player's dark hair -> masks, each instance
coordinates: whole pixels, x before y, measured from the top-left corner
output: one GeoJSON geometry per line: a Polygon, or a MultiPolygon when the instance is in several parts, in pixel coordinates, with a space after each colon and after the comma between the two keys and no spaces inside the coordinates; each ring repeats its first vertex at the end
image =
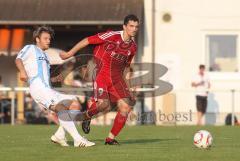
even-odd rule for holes
{"type": "Polygon", "coordinates": [[[205,69],[205,65],[201,64],[199,65],[199,69],[205,69]]]}
{"type": "Polygon", "coordinates": [[[54,36],[54,31],[51,27],[47,26],[42,26],[38,27],[35,31],[34,29],[33,36],[33,42],[36,43],[36,38],[40,38],[41,34],[45,32],[50,34],[51,38],[55,37],[54,36]]]}
{"type": "Polygon", "coordinates": [[[124,25],[127,25],[129,21],[139,22],[139,20],[137,16],[133,14],[129,14],[131,15],[127,15],[124,19],[124,25]]]}

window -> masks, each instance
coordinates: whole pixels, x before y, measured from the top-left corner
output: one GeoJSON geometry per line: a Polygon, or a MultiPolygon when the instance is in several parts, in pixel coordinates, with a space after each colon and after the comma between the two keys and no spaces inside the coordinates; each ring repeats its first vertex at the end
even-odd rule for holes
{"type": "Polygon", "coordinates": [[[232,72],[236,72],[238,70],[237,57],[237,35],[208,35],[207,38],[207,48],[208,56],[209,70],[212,71],[232,72]]]}

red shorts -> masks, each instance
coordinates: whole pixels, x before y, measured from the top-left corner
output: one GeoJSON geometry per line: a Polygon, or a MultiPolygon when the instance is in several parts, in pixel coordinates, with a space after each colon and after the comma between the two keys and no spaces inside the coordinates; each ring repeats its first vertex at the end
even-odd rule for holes
{"type": "Polygon", "coordinates": [[[128,88],[125,81],[121,78],[119,79],[115,79],[113,80],[109,78],[105,78],[98,76],[94,82],[94,96],[95,100],[102,99],[107,99],[114,103],[118,101],[119,99],[126,98],[131,98],[131,96],[128,88]]]}

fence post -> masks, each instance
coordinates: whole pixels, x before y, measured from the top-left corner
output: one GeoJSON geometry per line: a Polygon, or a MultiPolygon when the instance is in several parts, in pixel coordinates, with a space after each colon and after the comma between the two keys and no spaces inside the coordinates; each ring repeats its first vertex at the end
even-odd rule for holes
{"type": "Polygon", "coordinates": [[[11,125],[15,125],[15,90],[14,88],[12,92],[14,93],[12,93],[11,104],[11,125]]]}

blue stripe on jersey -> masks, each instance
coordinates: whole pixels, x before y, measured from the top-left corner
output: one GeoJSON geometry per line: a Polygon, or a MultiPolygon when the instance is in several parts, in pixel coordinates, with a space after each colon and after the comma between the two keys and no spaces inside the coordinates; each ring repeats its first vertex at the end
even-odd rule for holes
{"type": "MultiPolygon", "coordinates": [[[[49,86],[51,86],[50,75],[50,64],[48,62],[47,67],[47,73],[49,80],[47,80],[49,84],[49,86]]],[[[45,59],[48,60],[48,58],[44,52],[45,59]]]]}
{"type": "MultiPolygon", "coordinates": [[[[45,61],[41,60],[40,62],[37,58],[38,66],[38,74],[42,81],[45,85],[47,87],[49,87],[49,85],[44,78],[43,69],[43,62],[45,61]]],[[[35,50],[36,48],[38,52],[37,53],[38,57],[42,57],[43,53],[42,55],[42,51],[39,51],[41,50],[35,47],[35,50]]],[[[47,72],[50,72],[48,70],[50,69],[47,67],[47,72]]],[[[49,81],[48,79],[47,81],[49,81]]]]}
{"type": "Polygon", "coordinates": [[[31,45],[27,45],[25,51],[22,51],[21,55],[20,56],[21,59],[23,59],[23,58],[26,54],[29,49],[30,49],[31,45]]]}
{"type": "MultiPolygon", "coordinates": [[[[30,85],[32,83],[34,79],[39,78],[40,78],[42,82],[45,86],[46,87],[50,87],[48,83],[46,83],[45,79],[44,81],[43,66],[43,60],[38,60],[39,57],[42,57],[42,53],[35,45],[34,47],[35,49],[36,59],[38,67],[38,71],[37,75],[33,77],[30,81],[30,85]]],[[[49,74],[49,67],[47,67],[47,70],[49,74]]]]}

